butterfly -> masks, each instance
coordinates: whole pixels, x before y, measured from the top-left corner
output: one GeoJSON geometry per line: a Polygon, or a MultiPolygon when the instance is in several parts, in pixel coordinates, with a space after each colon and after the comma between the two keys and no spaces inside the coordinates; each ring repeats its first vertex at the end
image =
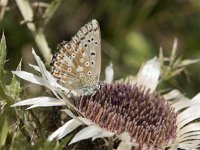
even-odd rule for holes
{"type": "Polygon", "coordinates": [[[86,24],[78,31],[76,35],[72,37],[70,42],[64,41],[57,46],[57,52],[53,55],[51,63],[51,73],[58,81],[62,85],[70,90],[74,90],[81,95],[88,95],[93,93],[100,87],[99,83],[99,79],[101,70],[101,43],[100,28],[97,20],[93,19],[93,20],[86,24]]]}

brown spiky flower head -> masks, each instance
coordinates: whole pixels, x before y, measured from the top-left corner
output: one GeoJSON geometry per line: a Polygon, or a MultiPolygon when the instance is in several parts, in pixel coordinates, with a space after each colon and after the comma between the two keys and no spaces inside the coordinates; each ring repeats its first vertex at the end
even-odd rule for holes
{"type": "Polygon", "coordinates": [[[166,103],[165,99],[156,92],[153,92],[135,84],[133,85],[122,83],[114,83],[110,84],[103,84],[100,89],[94,95],[86,96],[82,97],[78,104],[78,108],[86,118],[90,119],[101,127],[107,130],[115,133],[119,135],[124,132],[128,132],[131,137],[131,140],[139,144],[138,148],[144,148],[163,149],[169,142],[173,141],[176,137],[176,130],[177,128],[176,123],[176,119],[177,115],[167,102],[166,103]]]}

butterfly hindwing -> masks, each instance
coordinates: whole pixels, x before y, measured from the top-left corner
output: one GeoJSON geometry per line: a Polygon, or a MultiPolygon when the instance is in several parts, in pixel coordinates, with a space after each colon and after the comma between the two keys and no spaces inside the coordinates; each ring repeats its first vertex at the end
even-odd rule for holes
{"type": "Polygon", "coordinates": [[[54,55],[51,64],[51,72],[58,80],[61,83],[69,89],[72,90],[80,90],[87,87],[91,87],[96,84],[98,84],[100,74],[101,66],[101,50],[100,31],[98,23],[96,20],[93,20],[87,24],[80,29],[70,42],[65,42],[65,41],[58,45],[58,50],[54,55]]]}

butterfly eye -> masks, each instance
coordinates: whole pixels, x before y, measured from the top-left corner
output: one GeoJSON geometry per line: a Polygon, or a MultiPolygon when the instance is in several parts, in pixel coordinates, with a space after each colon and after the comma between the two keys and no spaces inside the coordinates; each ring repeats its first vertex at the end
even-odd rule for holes
{"type": "Polygon", "coordinates": [[[90,43],[90,40],[88,38],[88,43],[90,43]]]}
{"type": "Polygon", "coordinates": [[[87,47],[89,45],[85,44],[84,43],[84,47],[87,47]]]}
{"type": "Polygon", "coordinates": [[[91,40],[92,41],[95,39],[92,37],[91,40]]]}
{"type": "Polygon", "coordinates": [[[96,41],[95,44],[96,45],[99,43],[96,41]]]}

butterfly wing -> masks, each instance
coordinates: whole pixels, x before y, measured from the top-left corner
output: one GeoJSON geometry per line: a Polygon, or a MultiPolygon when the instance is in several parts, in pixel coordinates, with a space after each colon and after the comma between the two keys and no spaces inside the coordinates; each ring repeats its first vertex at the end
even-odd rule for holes
{"type": "Polygon", "coordinates": [[[90,87],[98,83],[101,69],[101,44],[100,29],[97,21],[96,20],[92,20],[92,21],[82,27],[78,32],[72,39],[70,42],[65,42],[65,41],[58,45],[58,50],[54,55],[52,59],[51,66],[51,71],[52,75],[56,77],[60,83],[61,83],[69,89],[73,90],[77,90],[82,89],[86,87],[90,87]]]}

